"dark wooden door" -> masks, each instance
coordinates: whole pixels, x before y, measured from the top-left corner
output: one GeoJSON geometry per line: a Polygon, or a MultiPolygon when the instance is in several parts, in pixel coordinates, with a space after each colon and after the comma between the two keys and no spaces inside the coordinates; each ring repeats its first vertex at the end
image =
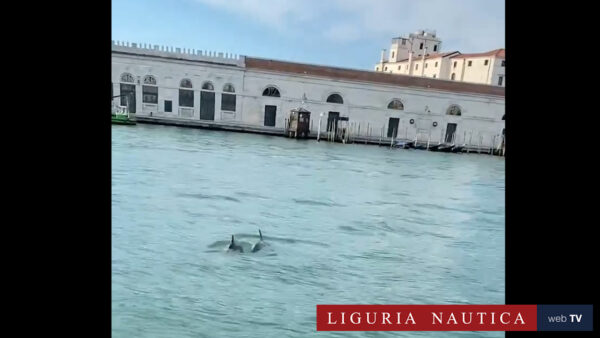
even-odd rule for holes
{"type": "Polygon", "coordinates": [[[200,120],[214,120],[215,102],[215,93],[211,92],[201,91],[200,112],[200,120]]]}
{"type": "Polygon", "coordinates": [[[457,124],[455,123],[448,123],[447,126],[445,140],[446,143],[452,143],[454,139],[455,131],[456,133],[457,124]]]}
{"type": "Polygon", "coordinates": [[[331,131],[335,132],[337,129],[340,112],[330,112],[328,113],[327,130],[328,132],[331,131]]]}
{"type": "Polygon", "coordinates": [[[399,123],[399,118],[389,118],[388,128],[387,137],[397,138],[399,123]]]}
{"type": "Polygon", "coordinates": [[[265,108],[264,122],[264,126],[270,126],[274,127],[276,123],[276,113],[277,107],[272,105],[266,105],[265,108]]]}

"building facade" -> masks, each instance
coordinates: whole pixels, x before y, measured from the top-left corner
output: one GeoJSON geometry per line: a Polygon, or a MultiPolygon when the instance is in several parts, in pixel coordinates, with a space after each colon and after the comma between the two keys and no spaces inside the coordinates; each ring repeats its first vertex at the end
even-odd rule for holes
{"type": "Polygon", "coordinates": [[[505,65],[505,49],[498,49],[482,53],[461,54],[459,51],[441,52],[441,40],[435,36],[435,32],[421,31],[410,34],[408,38],[393,38],[388,56],[385,50],[382,51],[380,61],[375,66],[375,71],[380,72],[413,76],[428,77],[447,80],[483,84],[504,87],[506,82],[505,65]]]}
{"type": "Polygon", "coordinates": [[[504,127],[504,88],[396,75],[375,72],[279,61],[194,50],[184,50],[165,47],[113,42],[112,53],[112,96],[125,95],[116,99],[116,104],[129,105],[136,116],[165,121],[179,121],[227,126],[246,126],[266,131],[283,131],[291,110],[301,106],[312,112],[310,119],[311,132],[315,133],[321,124],[321,131],[326,131],[341,118],[346,118],[353,126],[358,136],[388,138],[427,139],[433,142],[449,142],[476,144],[494,148],[500,140],[504,127]]]}

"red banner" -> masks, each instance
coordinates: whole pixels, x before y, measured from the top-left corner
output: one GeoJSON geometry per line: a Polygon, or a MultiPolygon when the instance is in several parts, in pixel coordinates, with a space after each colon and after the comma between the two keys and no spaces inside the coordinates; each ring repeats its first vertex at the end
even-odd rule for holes
{"type": "Polygon", "coordinates": [[[537,305],[317,305],[317,331],[537,331],[537,305]]]}

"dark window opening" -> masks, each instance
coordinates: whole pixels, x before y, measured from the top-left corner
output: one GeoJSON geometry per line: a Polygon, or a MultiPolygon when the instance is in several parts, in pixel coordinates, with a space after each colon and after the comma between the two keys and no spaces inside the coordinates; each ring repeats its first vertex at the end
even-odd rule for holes
{"type": "Polygon", "coordinates": [[[461,116],[461,110],[459,106],[457,105],[452,105],[448,108],[447,113],[447,115],[450,115],[461,116]]]}
{"type": "Polygon", "coordinates": [[[502,60],[501,63],[501,67],[505,67],[505,60],[502,60]]]}
{"type": "Polygon", "coordinates": [[[451,76],[451,80],[455,80],[455,73],[452,73],[451,76]]]}
{"type": "Polygon", "coordinates": [[[142,85],[143,97],[143,103],[147,103],[156,104],[158,103],[158,87],[154,86],[148,86],[144,85],[143,87],[142,85]]]}
{"type": "Polygon", "coordinates": [[[438,45],[434,45],[433,51],[435,51],[433,52],[437,51],[438,45]]]}
{"type": "Polygon", "coordinates": [[[167,112],[172,112],[172,101],[170,100],[165,100],[164,103],[164,111],[167,112]]]}
{"type": "Polygon", "coordinates": [[[134,83],[134,76],[129,73],[123,73],[121,76],[121,82],[130,83],[134,83]]]}
{"type": "Polygon", "coordinates": [[[155,85],[157,84],[155,77],[151,75],[148,75],[144,77],[144,84],[155,85]]]}
{"type": "Polygon", "coordinates": [[[455,62],[454,60],[453,67],[454,68],[456,68],[457,64],[456,60],[455,62]]]}
{"type": "Polygon", "coordinates": [[[503,80],[503,76],[499,76],[498,81],[498,86],[502,86],[503,80]]]}
{"type": "Polygon", "coordinates": [[[422,51],[423,47],[423,43],[420,43],[420,45],[419,49],[421,49],[422,51]]]}
{"type": "Polygon", "coordinates": [[[235,111],[236,109],[236,95],[234,94],[222,94],[221,110],[228,111],[235,111]]]}
{"type": "Polygon", "coordinates": [[[212,90],[210,91],[214,90],[214,87],[211,82],[206,82],[202,85],[202,89],[205,90],[212,90]]]}
{"type": "Polygon", "coordinates": [[[185,88],[193,88],[192,85],[192,84],[191,80],[187,79],[182,79],[180,83],[180,87],[185,88]]]}
{"type": "Polygon", "coordinates": [[[484,60],[484,66],[487,66],[489,61],[490,60],[485,59],[487,60],[484,60]]]}
{"type": "Polygon", "coordinates": [[[468,61],[468,66],[471,67],[472,65],[472,61],[468,61]]]}
{"type": "Polygon", "coordinates": [[[263,91],[262,96],[280,97],[280,93],[278,89],[274,87],[268,87],[263,91]]]}
{"type": "Polygon", "coordinates": [[[193,99],[194,95],[192,90],[179,89],[179,106],[182,107],[193,107],[194,105],[193,99]]]}
{"type": "Polygon", "coordinates": [[[396,99],[394,99],[389,103],[387,108],[390,109],[402,110],[404,109],[403,104],[400,100],[396,99]]]}
{"type": "Polygon", "coordinates": [[[341,96],[338,94],[331,94],[327,99],[326,101],[330,103],[332,103],[343,104],[343,100],[341,96]]]}

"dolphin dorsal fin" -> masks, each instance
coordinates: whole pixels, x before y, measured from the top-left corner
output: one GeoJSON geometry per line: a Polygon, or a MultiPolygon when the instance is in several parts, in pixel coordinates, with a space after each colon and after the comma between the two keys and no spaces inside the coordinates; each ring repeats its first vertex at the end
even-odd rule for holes
{"type": "Polygon", "coordinates": [[[260,240],[263,240],[263,237],[260,228],[259,231],[260,240]]]}

